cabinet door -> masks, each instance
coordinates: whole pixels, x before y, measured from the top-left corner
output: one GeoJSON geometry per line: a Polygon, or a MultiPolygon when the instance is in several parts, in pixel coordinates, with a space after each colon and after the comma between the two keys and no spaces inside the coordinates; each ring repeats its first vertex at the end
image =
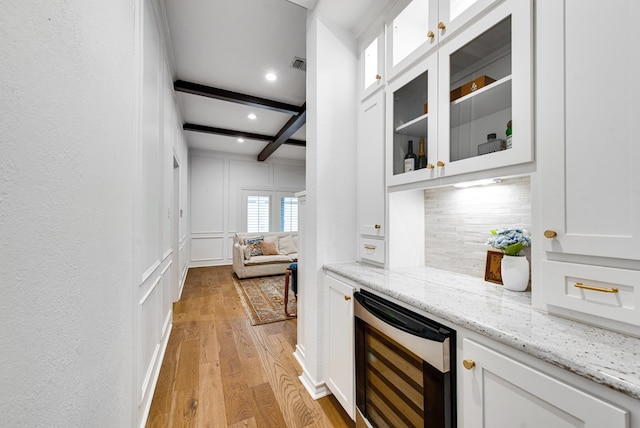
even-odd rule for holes
{"type": "Polygon", "coordinates": [[[360,108],[359,123],[357,160],[358,191],[358,205],[360,232],[363,235],[383,237],[385,233],[385,197],[384,162],[384,123],[385,119],[384,92],[379,92],[361,104],[360,108]]]}
{"type": "Polygon", "coordinates": [[[351,418],[355,420],[355,357],[354,330],[353,287],[339,280],[329,276],[325,276],[325,284],[327,288],[327,299],[325,319],[327,324],[326,349],[326,384],[351,418]]]}
{"type": "Polygon", "coordinates": [[[463,354],[461,359],[475,364],[470,370],[460,364],[458,372],[462,377],[462,392],[459,402],[463,408],[464,427],[546,427],[623,428],[629,425],[629,413],[598,398],[497,352],[468,339],[463,339],[463,354]]]}
{"type": "Polygon", "coordinates": [[[360,58],[359,62],[360,72],[360,79],[359,83],[361,96],[362,100],[376,91],[384,87],[384,28],[374,28],[371,36],[364,39],[360,47],[360,58]]]}
{"type": "Polygon", "coordinates": [[[499,0],[440,0],[438,10],[437,35],[441,41],[454,34],[468,22],[483,12],[484,8],[485,9],[499,0]]]}
{"type": "Polygon", "coordinates": [[[637,47],[640,29],[635,21],[640,12],[640,2],[613,0],[604,5],[598,1],[567,0],[559,1],[538,1],[539,27],[546,29],[537,36],[538,52],[537,126],[539,154],[540,210],[542,230],[549,230],[550,239],[540,235],[538,241],[547,252],[565,253],[640,260],[640,180],[638,174],[640,147],[635,136],[637,120],[640,115],[640,85],[636,83],[640,70],[640,51],[637,47]],[[591,37],[595,31],[607,29],[603,37],[591,37]],[[603,25],[608,22],[616,22],[613,26],[603,25]]]}
{"type": "Polygon", "coordinates": [[[438,132],[438,176],[447,176],[514,165],[533,161],[532,128],[532,4],[530,0],[505,1],[440,48],[438,52],[438,100],[439,117],[438,132]],[[508,122],[513,122],[514,134],[511,146],[506,142],[508,122]]]}
{"type": "Polygon", "coordinates": [[[391,11],[387,20],[387,70],[389,79],[437,45],[438,0],[401,0],[391,11]]]}
{"type": "Polygon", "coordinates": [[[437,104],[437,54],[432,54],[409,69],[387,87],[386,103],[387,109],[387,149],[386,154],[387,162],[387,185],[391,186],[435,178],[433,165],[405,173],[405,156],[408,152],[408,142],[412,141],[414,154],[418,154],[420,139],[425,139],[427,164],[436,162],[438,137],[437,128],[438,111],[437,104]]]}

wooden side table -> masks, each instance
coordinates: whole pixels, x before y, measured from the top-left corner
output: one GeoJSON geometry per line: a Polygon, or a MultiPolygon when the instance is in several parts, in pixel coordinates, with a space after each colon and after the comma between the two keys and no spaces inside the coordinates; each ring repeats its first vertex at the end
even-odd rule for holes
{"type": "Polygon", "coordinates": [[[292,270],[288,268],[285,270],[285,274],[284,305],[284,311],[286,316],[292,318],[296,318],[298,314],[290,314],[288,311],[288,300],[289,294],[290,278],[292,270]]]}

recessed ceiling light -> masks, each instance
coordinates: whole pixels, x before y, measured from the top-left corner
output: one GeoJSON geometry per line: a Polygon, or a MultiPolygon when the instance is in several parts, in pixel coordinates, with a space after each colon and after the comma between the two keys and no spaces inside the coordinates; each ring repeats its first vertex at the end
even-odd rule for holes
{"type": "Polygon", "coordinates": [[[265,75],[266,80],[271,81],[273,81],[277,80],[277,75],[274,73],[270,72],[265,75]]]}
{"type": "Polygon", "coordinates": [[[244,143],[245,140],[242,138],[238,138],[237,141],[239,143],[244,143]]]}
{"type": "Polygon", "coordinates": [[[257,118],[257,116],[253,113],[249,113],[247,117],[252,120],[258,119],[257,118]]]}

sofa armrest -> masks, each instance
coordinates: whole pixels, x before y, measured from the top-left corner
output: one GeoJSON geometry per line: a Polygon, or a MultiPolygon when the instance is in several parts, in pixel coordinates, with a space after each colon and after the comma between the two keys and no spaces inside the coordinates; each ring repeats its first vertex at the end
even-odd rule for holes
{"type": "Polygon", "coordinates": [[[243,271],[244,273],[244,252],[242,246],[237,243],[233,243],[233,269],[237,276],[242,278],[244,276],[243,271]]]}

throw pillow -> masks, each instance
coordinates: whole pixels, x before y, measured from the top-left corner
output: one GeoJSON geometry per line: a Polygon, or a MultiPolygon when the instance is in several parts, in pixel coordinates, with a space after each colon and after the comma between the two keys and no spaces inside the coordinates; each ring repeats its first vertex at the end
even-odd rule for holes
{"type": "Polygon", "coordinates": [[[261,241],[260,244],[261,250],[263,255],[278,255],[279,253],[276,247],[276,246],[275,242],[261,241]]]}
{"type": "Polygon", "coordinates": [[[278,245],[281,254],[285,254],[286,255],[290,254],[298,252],[297,251],[297,249],[293,241],[292,237],[289,235],[280,239],[278,245]]]}
{"type": "Polygon", "coordinates": [[[265,237],[261,236],[256,238],[251,239],[247,239],[247,244],[249,251],[249,255],[252,256],[256,256],[263,255],[263,253],[260,244],[263,240],[264,242],[264,238],[265,237]]]}

